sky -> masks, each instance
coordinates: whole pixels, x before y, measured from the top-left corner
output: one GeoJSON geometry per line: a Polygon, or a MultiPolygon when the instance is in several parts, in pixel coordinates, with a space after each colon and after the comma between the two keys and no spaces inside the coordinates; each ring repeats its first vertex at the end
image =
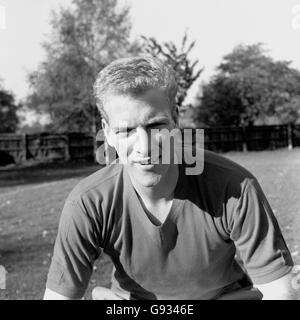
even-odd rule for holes
{"type": "MultiPolygon", "coordinates": [[[[223,56],[231,51],[238,43],[249,44],[262,42],[269,51],[269,55],[278,60],[292,60],[292,66],[300,69],[300,0],[167,0],[118,0],[131,6],[132,38],[142,35],[155,37],[160,41],[172,41],[179,44],[186,29],[191,40],[196,40],[196,45],[192,53],[192,58],[199,60],[199,67],[205,68],[199,80],[192,88],[189,95],[191,101],[199,87],[200,81],[208,81],[215,71],[216,66],[220,63],[223,56]]],[[[5,88],[12,91],[18,100],[25,98],[28,92],[27,76],[29,72],[34,71],[45,57],[41,44],[50,32],[50,10],[58,10],[59,6],[71,4],[71,0],[0,0],[0,77],[3,81],[5,88]]]]}

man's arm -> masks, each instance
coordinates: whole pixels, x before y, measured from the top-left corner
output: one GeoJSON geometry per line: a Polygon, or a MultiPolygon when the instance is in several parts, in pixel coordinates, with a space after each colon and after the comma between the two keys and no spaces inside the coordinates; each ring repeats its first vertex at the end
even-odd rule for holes
{"type": "Polygon", "coordinates": [[[81,206],[79,203],[66,200],[61,216],[52,259],[48,274],[44,299],[53,299],[58,300],[65,299],[81,299],[86,291],[93,269],[94,262],[99,255],[101,250],[100,247],[101,237],[95,230],[95,222],[81,206]]]}
{"type": "Polygon", "coordinates": [[[47,288],[46,288],[43,299],[46,300],[71,300],[71,298],[65,296],[57,293],[58,292],[55,292],[47,288]]]}
{"type": "Polygon", "coordinates": [[[256,288],[262,293],[264,300],[287,299],[298,299],[298,292],[292,288],[292,273],[293,261],[289,250],[282,235],[278,222],[259,184],[255,178],[247,181],[243,190],[239,201],[239,205],[232,221],[231,237],[235,243],[236,248],[243,263],[245,268],[256,288]]]}
{"type": "Polygon", "coordinates": [[[263,295],[263,300],[298,300],[300,299],[299,290],[294,289],[292,285],[292,282],[293,276],[291,272],[286,275],[278,279],[268,283],[264,284],[254,284],[254,288],[255,286],[263,295]]]}

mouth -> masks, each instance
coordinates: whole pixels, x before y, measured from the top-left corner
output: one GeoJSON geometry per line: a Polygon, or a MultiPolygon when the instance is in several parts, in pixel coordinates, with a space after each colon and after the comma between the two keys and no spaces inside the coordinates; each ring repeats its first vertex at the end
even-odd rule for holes
{"type": "Polygon", "coordinates": [[[154,164],[159,164],[159,162],[161,158],[161,156],[160,156],[157,158],[153,161],[152,162],[150,157],[148,157],[143,159],[139,161],[135,161],[135,164],[143,166],[143,167],[146,166],[150,167],[156,165],[154,164]]]}

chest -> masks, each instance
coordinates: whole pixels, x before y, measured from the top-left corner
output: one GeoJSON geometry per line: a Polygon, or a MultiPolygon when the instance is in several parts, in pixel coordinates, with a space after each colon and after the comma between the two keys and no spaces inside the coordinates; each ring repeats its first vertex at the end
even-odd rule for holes
{"type": "Polygon", "coordinates": [[[167,201],[163,203],[155,205],[156,204],[142,202],[141,204],[147,218],[156,226],[162,225],[166,220],[171,210],[173,202],[173,200],[169,201],[167,201]]]}
{"type": "Polygon", "coordinates": [[[208,282],[220,276],[224,269],[231,264],[235,251],[233,243],[224,241],[215,226],[213,219],[198,209],[176,201],[171,208],[169,215],[162,225],[158,227],[154,225],[144,216],[137,215],[138,212],[127,212],[123,218],[123,225],[119,232],[123,233],[113,245],[115,253],[118,255],[120,263],[128,276],[148,290],[161,290],[161,292],[175,290],[168,287],[176,284],[176,290],[190,286],[201,285],[205,287],[209,287],[208,282]]]}

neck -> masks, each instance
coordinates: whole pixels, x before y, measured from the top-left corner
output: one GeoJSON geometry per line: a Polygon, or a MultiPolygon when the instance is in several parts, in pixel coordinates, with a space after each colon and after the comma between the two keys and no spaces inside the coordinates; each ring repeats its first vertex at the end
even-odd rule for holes
{"type": "Polygon", "coordinates": [[[172,200],[174,196],[174,191],[178,180],[179,174],[179,170],[178,165],[174,164],[170,165],[168,170],[166,173],[157,184],[151,187],[146,187],[135,181],[135,179],[131,177],[132,183],[135,189],[142,199],[146,199],[153,203],[158,203],[166,201],[172,200]]]}

